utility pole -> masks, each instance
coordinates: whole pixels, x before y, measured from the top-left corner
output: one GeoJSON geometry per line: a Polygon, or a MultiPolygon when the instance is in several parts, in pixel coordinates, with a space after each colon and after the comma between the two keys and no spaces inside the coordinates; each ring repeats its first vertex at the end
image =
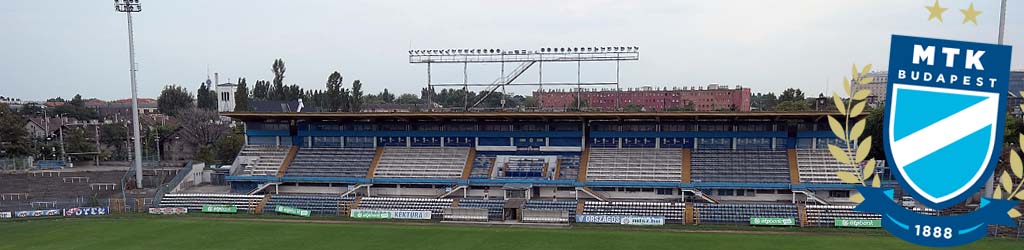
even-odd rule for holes
{"type": "Polygon", "coordinates": [[[127,19],[128,35],[129,51],[132,100],[133,130],[135,138],[134,143],[136,188],[142,188],[142,164],[140,128],[140,124],[138,106],[136,70],[134,43],[132,21],[131,13],[136,12],[141,12],[141,5],[138,0],[115,0],[115,11],[126,13],[127,19]]]}

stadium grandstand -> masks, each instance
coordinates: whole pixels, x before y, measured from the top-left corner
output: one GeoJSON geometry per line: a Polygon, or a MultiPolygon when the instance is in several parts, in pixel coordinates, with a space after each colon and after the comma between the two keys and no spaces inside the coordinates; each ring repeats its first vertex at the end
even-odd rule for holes
{"type": "MultiPolygon", "coordinates": [[[[832,226],[836,219],[874,219],[878,215],[855,213],[847,199],[856,193],[854,186],[840,182],[835,172],[849,170],[831,158],[825,146],[837,140],[827,126],[824,113],[751,113],[697,112],[647,113],[619,112],[578,112],[324,113],[225,113],[244,124],[246,143],[225,179],[228,186],[222,193],[179,192],[161,197],[160,206],[199,209],[204,205],[228,205],[253,213],[274,213],[277,206],[307,209],[315,215],[349,216],[356,211],[428,211],[437,219],[465,221],[490,221],[496,223],[571,223],[580,215],[656,217],[675,224],[749,224],[753,218],[784,218],[798,226],[832,226]]],[[[884,165],[877,171],[888,173],[884,165]]]]}

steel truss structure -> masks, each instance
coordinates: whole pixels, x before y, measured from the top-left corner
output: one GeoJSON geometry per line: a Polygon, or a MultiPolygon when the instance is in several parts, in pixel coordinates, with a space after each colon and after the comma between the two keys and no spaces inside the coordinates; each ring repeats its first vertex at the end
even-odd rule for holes
{"type": "MultiPolygon", "coordinates": [[[[464,102],[463,111],[468,111],[477,107],[489,96],[500,88],[504,94],[506,86],[537,86],[542,91],[544,85],[553,86],[575,86],[578,101],[583,86],[592,86],[613,85],[619,90],[619,83],[620,61],[639,61],[639,48],[635,46],[617,46],[613,47],[579,47],[545,48],[534,50],[517,49],[513,50],[491,49],[449,49],[409,50],[409,64],[426,64],[427,76],[427,89],[432,93],[434,87],[462,87],[465,94],[469,92],[469,87],[483,87],[479,99],[470,104],[468,95],[464,95],[464,102]],[[583,62],[615,62],[616,72],[615,82],[583,82],[581,68],[583,62]],[[543,82],[543,63],[558,63],[568,63],[575,62],[577,66],[577,82],[543,82]],[[433,83],[432,78],[432,64],[463,64],[463,83],[433,83]],[[468,65],[472,64],[501,64],[501,76],[489,83],[468,83],[468,65]],[[534,65],[538,66],[538,79],[536,83],[514,83],[514,81],[534,65]],[[505,63],[514,63],[518,65],[510,71],[505,70],[505,63]]],[[[432,97],[430,94],[426,98],[431,111],[434,107],[432,97]]],[[[503,94],[501,103],[504,110],[507,95],[503,94]]],[[[577,109],[581,109],[581,102],[577,101],[577,109]]],[[[616,108],[620,105],[617,99],[616,108]]],[[[543,103],[543,99],[537,101],[543,103]]]]}

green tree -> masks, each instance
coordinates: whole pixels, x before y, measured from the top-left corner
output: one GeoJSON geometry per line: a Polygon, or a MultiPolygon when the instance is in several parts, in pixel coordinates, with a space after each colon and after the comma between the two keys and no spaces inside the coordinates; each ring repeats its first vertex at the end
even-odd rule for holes
{"type": "Polygon", "coordinates": [[[241,132],[241,127],[236,127],[231,132],[227,133],[216,142],[214,146],[216,153],[216,162],[223,164],[230,164],[244,145],[244,135],[242,130],[241,132]]]}
{"type": "Polygon", "coordinates": [[[254,84],[252,92],[252,100],[259,100],[263,101],[270,100],[270,86],[269,82],[261,80],[257,80],[254,84]]]}
{"type": "Polygon", "coordinates": [[[364,98],[362,89],[362,85],[360,80],[355,80],[352,84],[352,93],[351,91],[349,110],[351,112],[361,112],[363,105],[363,98],[364,98]]]}
{"type": "Polygon", "coordinates": [[[1007,113],[1005,118],[1004,137],[1004,143],[1014,143],[1018,141],[1019,135],[1022,131],[1022,126],[1024,126],[1024,122],[1020,118],[1016,117],[1009,113],[1007,113]]]}
{"type": "Polygon", "coordinates": [[[249,92],[248,88],[246,84],[246,78],[239,78],[237,88],[235,94],[235,107],[234,112],[242,112],[251,111],[249,92]]]}
{"type": "Polygon", "coordinates": [[[282,59],[276,59],[272,66],[272,71],[274,75],[273,84],[271,88],[269,99],[272,100],[287,100],[287,90],[285,85],[283,81],[285,76],[286,68],[284,63],[282,59]]]}
{"type": "Polygon", "coordinates": [[[346,102],[346,98],[342,94],[344,93],[344,89],[342,85],[343,77],[339,72],[335,71],[331,74],[330,74],[326,83],[326,92],[325,92],[327,100],[326,111],[331,112],[336,112],[343,109],[345,105],[342,104],[346,102]]]}
{"type": "MultiPolygon", "coordinates": [[[[82,120],[97,119],[99,116],[95,110],[85,107],[85,101],[80,95],[76,95],[72,100],[65,102],[65,105],[55,107],[53,110],[53,115],[59,115],[73,117],[77,119],[82,120]]],[[[57,100],[61,100],[58,96],[57,100]]]]}
{"type": "Polygon", "coordinates": [[[201,109],[212,110],[217,110],[217,95],[215,91],[215,86],[213,86],[207,82],[203,82],[200,87],[197,91],[196,95],[197,103],[197,107],[201,109]]]}
{"type": "Polygon", "coordinates": [[[12,111],[7,104],[0,103],[0,158],[4,158],[22,156],[30,156],[35,154],[28,132],[25,127],[26,120],[12,111]]]}
{"type": "Polygon", "coordinates": [[[385,88],[378,96],[381,100],[384,103],[389,104],[394,103],[395,99],[395,95],[391,93],[389,93],[388,89],[385,88]]]}
{"type": "Polygon", "coordinates": [[[866,119],[864,134],[876,139],[872,139],[872,146],[871,155],[867,158],[882,159],[886,159],[884,152],[882,134],[884,124],[884,108],[879,107],[868,110],[868,116],[862,119],[866,119]]]}
{"type": "Polygon", "coordinates": [[[774,110],[779,101],[777,96],[774,93],[770,92],[766,94],[758,93],[751,96],[751,107],[758,111],[765,111],[774,110]]]}
{"type": "Polygon", "coordinates": [[[782,111],[804,111],[809,110],[811,106],[806,99],[804,93],[799,89],[792,88],[788,88],[779,96],[778,103],[773,110],[782,111]]]}
{"type": "Polygon", "coordinates": [[[395,101],[395,103],[400,104],[410,105],[411,104],[418,104],[422,103],[422,100],[416,94],[406,93],[405,94],[401,94],[395,101]]]}
{"type": "Polygon", "coordinates": [[[161,113],[176,117],[181,111],[188,110],[194,107],[193,103],[195,98],[183,87],[175,85],[169,85],[164,87],[158,99],[158,109],[161,113]]]}

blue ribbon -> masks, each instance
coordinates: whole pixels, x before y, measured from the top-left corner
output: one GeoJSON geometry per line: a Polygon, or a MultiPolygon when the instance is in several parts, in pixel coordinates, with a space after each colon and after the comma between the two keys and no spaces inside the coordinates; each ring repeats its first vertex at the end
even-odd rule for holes
{"type": "Polygon", "coordinates": [[[988,224],[996,225],[1015,226],[1016,222],[1006,213],[1017,205],[1017,201],[1003,200],[990,200],[982,197],[980,206],[977,210],[969,213],[955,216],[935,216],[920,214],[906,209],[893,202],[893,189],[874,188],[861,186],[856,188],[864,198],[863,202],[853,209],[857,211],[882,214],[882,226],[893,235],[908,242],[929,247],[948,247],[964,245],[978,240],[987,235],[988,224]]]}

